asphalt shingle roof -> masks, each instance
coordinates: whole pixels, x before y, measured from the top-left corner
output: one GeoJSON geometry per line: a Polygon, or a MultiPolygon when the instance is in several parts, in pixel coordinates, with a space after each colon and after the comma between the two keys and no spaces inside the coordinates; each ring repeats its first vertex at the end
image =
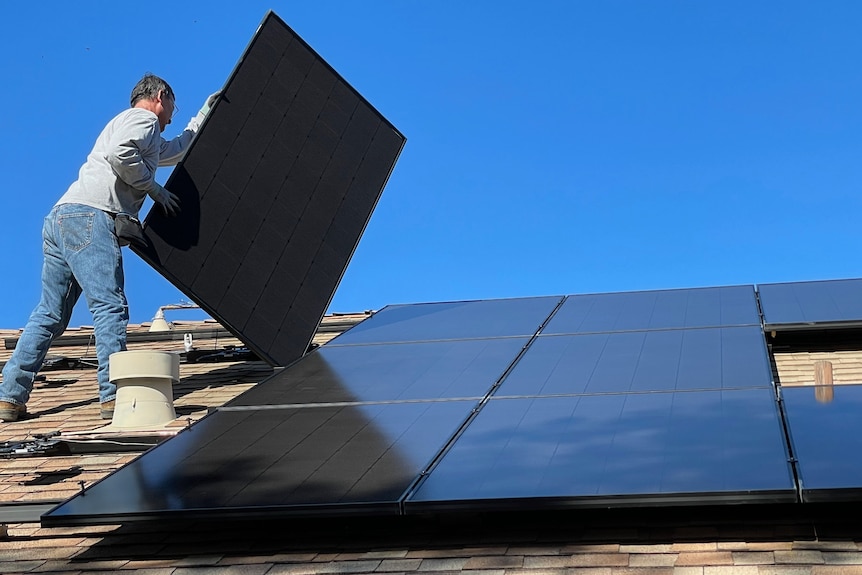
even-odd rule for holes
{"type": "MultiPolygon", "coordinates": [[[[818,507],[807,516],[771,508],[703,510],[688,509],[584,510],[366,519],[316,517],[305,519],[164,524],[153,523],[46,528],[34,520],[14,521],[12,511],[64,500],[138,456],[138,452],[16,457],[0,458],[0,510],[8,518],[0,522],[0,573],[54,573],[83,575],[92,573],[187,574],[435,573],[471,573],[488,575],[549,574],[621,575],[862,575],[862,530],[857,525],[860,506],[818,507]]],[[[44,433],[92,430],[106,423],[99,418],[94,368],[46,370],[28,405],[32,417],[16,423],[0,423],[0,442],[22,441],[44,433]]],[[[181,380],[174,388],[177,425],[188,425],[270,375],[273,369],[261,361],[228,361],[217,363],[181,364],[181,380]]],[[[50,353],[78,359],[92,354],[88,327],[66,332],[75,345],[57,345],[50,353]]],[[[367,314],[327,316],[315,340],[320,345],[367,314]]],[[[807,371],[813,358],[796,355],[776,359],[777,368],[789,382],[794,371],[807,371]]],[[[128,348],[182,351],[182,339],[153,338],[139,342],[135,337],[128,348]]],[[[195,347],[217,350],[242,343],[223,334],[216,339],[196,338],[195,347]]],[[[213,334],[223,333],[215,324],[177,323],[177,331],[211,329],[213,334]]],[[[836,364],[861,364],[859,355],[841,358],[836,364]]],[[[130,333],[147,333],[147,324],[130,328],[130,333]]],[[[4,330],[0,337],[15,338],[18,330],[4,330]]],[[[0,350],[0,361],[8,360],[11,350],[0,350]]],[[[836,383],[843,376],[843,368],[836,368],[836,383]]]]}

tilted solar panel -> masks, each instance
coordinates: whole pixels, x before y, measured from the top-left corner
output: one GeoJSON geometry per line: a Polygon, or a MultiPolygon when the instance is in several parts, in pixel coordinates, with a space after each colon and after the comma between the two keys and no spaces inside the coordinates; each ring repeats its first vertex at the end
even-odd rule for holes
{"type": "Polygon", "coordinates": [[[184,160],[174,171],[165,186],[180,197],[182,212],[172,219],[152,209],[144,224],[150,248],[136,251],[146,261],[272,365],[286,365],[304,354],[356,247],[406,139],[276,15],[270,12],[263,20],[184,160]]]}

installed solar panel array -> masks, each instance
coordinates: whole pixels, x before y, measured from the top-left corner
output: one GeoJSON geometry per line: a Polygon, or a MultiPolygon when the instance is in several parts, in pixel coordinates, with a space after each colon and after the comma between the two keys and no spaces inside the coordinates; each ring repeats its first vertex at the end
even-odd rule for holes
{"type": "Polygon", "coordinates": [[[195,425],[44,516],[46,524],[175,518],[294,514],[392,514],[461,509],[537,508],[575,505],[768,502],[795,501],[795,486],[787,455],[752,287],[389,306],[244,394],[195,425]]]}
{"type": "Polygon", "coordinates": [[[272,12],[263,21],[184,160],[174,171],[165,186],[181,198],[182,213],[172,219],[153,209],[145,220],[149,249],[136,251],[150,264],[272,365],[286,365],[300,357],[306,350],[362,234],[405,141],[403,136],[272,12]]]}

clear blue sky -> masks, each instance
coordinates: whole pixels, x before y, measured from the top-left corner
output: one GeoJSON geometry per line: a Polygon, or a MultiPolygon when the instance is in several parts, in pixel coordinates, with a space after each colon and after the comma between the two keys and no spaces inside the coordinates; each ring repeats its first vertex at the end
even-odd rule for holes
{"type": "MultiPolygon", "coordinates": [[[[20,328],[39,298],[42,218],[71,182],[103,125],[127,105],[130,88],[147,71],[166,77],[178,94],[179,120],[164,133],[170,137],[226,79],[267,10],[272,8],[409,139],[332,303],[330,311],[378,309],[386,304],[860,277],[860,219],[862,208],[862,1],[541,0],[536,2],[499,0],[419,2],[406,0],[225,2],[215,1],[158,4],[110,2],[14,2],[4,6],[1,40],[3,72],[0,108],[4,110],[2,236],[5,242],[0,290],[0,327],[20,328]]],[[[149,321],[159,306],[187,298],[131,252],[124,252],[132,322],[149,321]]],[[[82,300],[71,325],[90,325],[91,319],[82,300]]]]}

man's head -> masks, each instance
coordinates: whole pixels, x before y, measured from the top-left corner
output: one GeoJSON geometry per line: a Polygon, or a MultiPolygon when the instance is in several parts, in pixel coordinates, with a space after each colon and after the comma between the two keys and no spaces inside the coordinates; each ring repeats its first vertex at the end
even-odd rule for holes
{"type": "Polygon", "coordinates": [[[174,92],[168,83],[157,76],[147,73],[133,88],[130,99],[132,107],[140,107],[151,111],[158,116],[161,132],[169,124],[176,109],[174,92]]]}

